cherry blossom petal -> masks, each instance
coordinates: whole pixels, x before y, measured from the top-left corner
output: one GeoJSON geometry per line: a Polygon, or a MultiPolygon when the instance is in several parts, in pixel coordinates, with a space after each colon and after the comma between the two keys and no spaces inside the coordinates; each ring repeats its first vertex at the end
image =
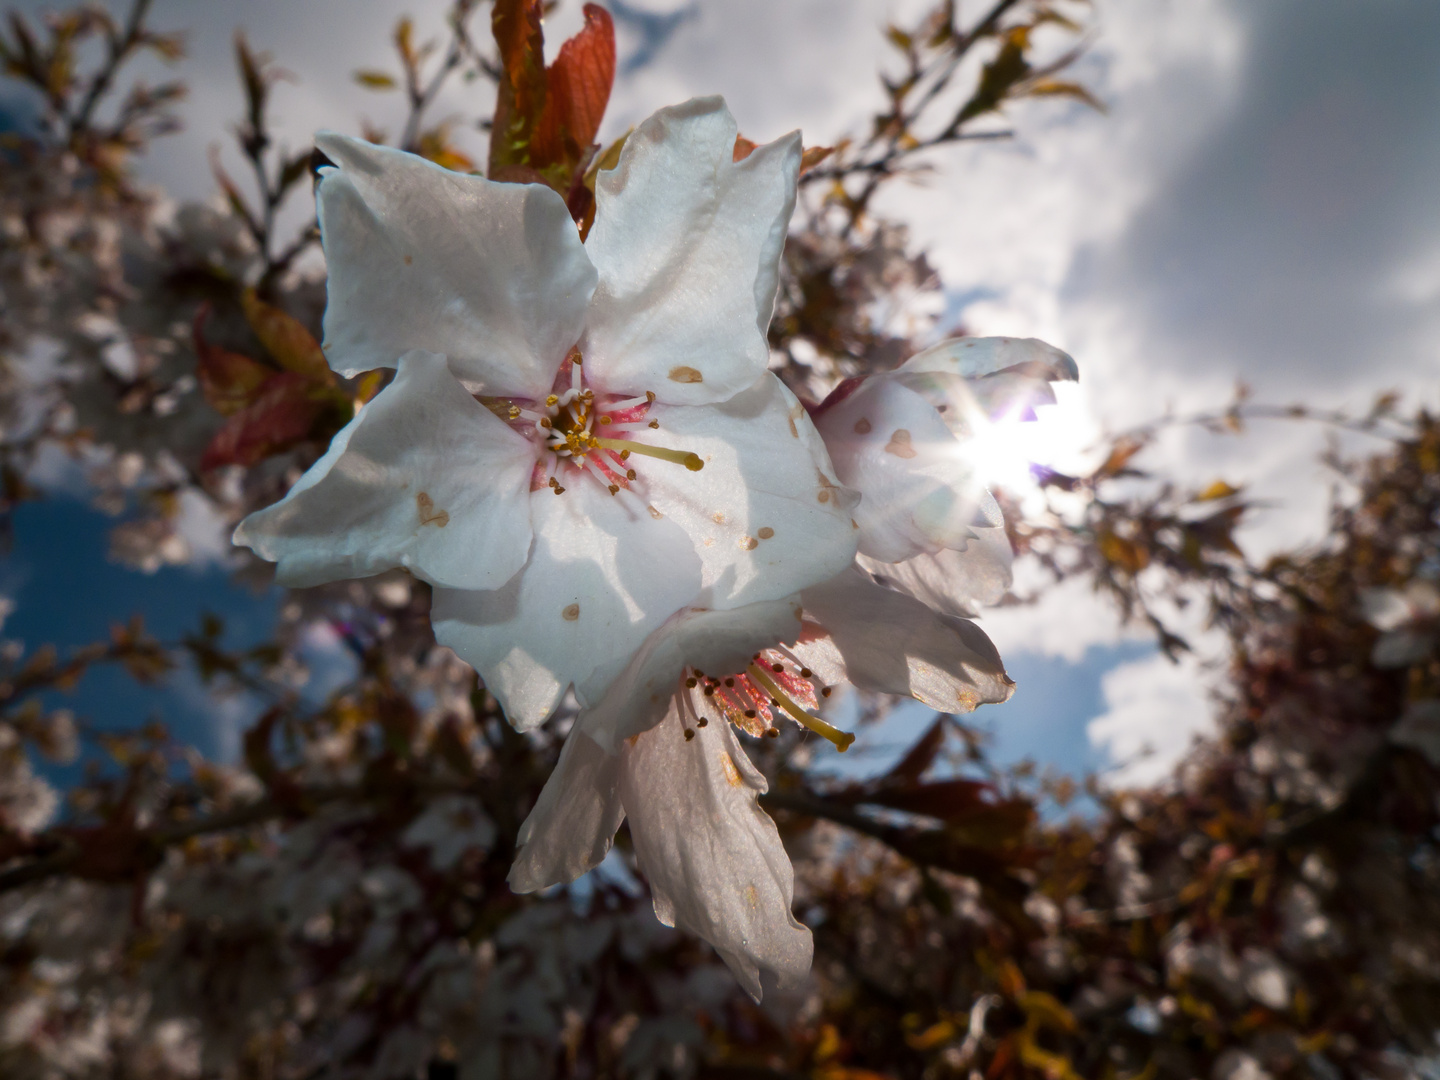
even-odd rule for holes
{"type": "Polygon", "coordinates": [[[443,356],[417,351],[402,356],[396,378],[335,437],[329,450],[296,484],[282,501],[248,516],[235,531],[235,542],[278,564],[277,580],[293,588],[371,575],[402,565],[434,585],[449,588],[496,589],[508,582],[525,563],[531,543],[529,486],[536,453],[534,446],[473,399],[451,373],[443,356]]]}
{"type": "Polygon", "coordinates": [[[890,376],[914,389],[941,410],[947,423],[959,434],[968,434],[972,424],[972,409],[991,420],[1013,415],[1031,420],[1035,406],[1055,403],[1051,382],[1078,380],[1078,366],[1069,355],[1037,339],[996,337],[950,339],[912,357],[890,376]]]}
{"type": "Polygon", "coordinates": [[[523,731],[542,723],[553,711],[571,683],[583,702],[597,700],[650,632],[693,599],[700,584],[700,564],[684,531],[672,521],[654,518],[628,499],[612,497],[603,487],[581,479],[560,496],[545,488],[530,494],[535,543],[526,568],[502,589],[486,592],[438,591],[430,615],[437,639],[477,669],[515,727],[523,731]]]}
{"type": "Polygon", "coordinates": [[[911,357],[897,369],[904,372],[934,371],[976,379],[1011,369],[1024,368],[1038,376],[1043,374],[1048,381],[1078,381],[1078,366],[1068,354],[1038,339],[1002,337],[973,338],[967,337],[946,340],[911,357]]]}
{"type": "Polygon", "coordinates": [[[679,724],[664,724],[641,735],[622,750],[621,795],[640,867],[650,884],[659,921],[695,934],[713,945],[752,998],[761,999],[761,969],[776,973],[782,986],[794,985],[808,973],[814,952],[811,934],[793,915],[793,871],[773,821],[758,806],[758,796],[767,790],[767,782],[747,759],[729,723],[710,723],[686,741],[679,724]]]}
{"type": "Polygon", "coordinates": [[[649,637],[600,700],[582,714],[577,722],[600,746],[613,750],[625,739],[656,726],[665,719],[681,676],[687,667],[711,673],[742,672],[756,652],[778,643],[795,641],[799,628],[799,600],[798,596],[719,611],[690,608],[675,615],[649,637]]]}
{"type": "Polygon", "coordinates": [[[647,501],[689,533],[703,564],[705,592],[699,602],[715,608],[729,608],[790,593],[835,574],[852,562],[858,531],[852,517],[856,495],[838,484],[822,443],[802,406],[776,377],[767,373],[748,390],[715,407],[655,406],[651,414],[659,420],[659,431],[635,433],[635,438],[698,455],[706,463],[700,472],[646,461],[639,489],[647,501]]]}
{"type": "Polygon", "coordinates": [[[885,579],[885,583],[912,596],[939,613],[959,617],[973,617],[978,607],[995,604],[1004,596],[1012,581],[1013,550],[1003,527],[975,527],[964,548],[919,555],[899,563],[887,563],[861,555],[857,561],[862,568],[885,579]]]}
{"type": "Polygon", "coordinates": [[[620,757],[597,746],[576,724],[567,738],[558,762],[518,835],[519,850],[507,880],[515,892],[524,893],[572,881],[604,860],[625,814],[619,797],[620,757]]]}
{"type": "Polygon", "coordinates": [[[317,203],[328,272],[328,302],[324,320],[325,352],[333,368],[347,377],[375,367],[391,367],[403,352],[417,348],[447,354],[457,375],[497,395],[544,396],[566,351],[578,340],[597,278],[562,198],[546,186],[499,183],[447,170],[415,155],[324,132],[316,144],[336,165],[322,168],[317,203]]]}
{"type": "Polygon", "coordinates": [[[854,515],[860,527],[859,552],[883,562],[894,562],[964,544],[977,520],[977,512],[988,495],[940,414],[926,399],[892,378],[881,376],[868,379],[852,393],[822,410],[814,422],[824,440],[840,481],[862,493],[854,515]]]}
{"type": "MultiPolygon", "coordinates": [[[[937,614],[916,599],[876,584],[859,569],[851,569],[827,582],[801,593],[806,617],[823,627],[844,663],[847,679],[860,689],[910,696],[942,712],[969,712],[981,704],[1007,701],[1015,685],[1006,675],[998,653],[983,631],[967,620],[937,614]]],[[[806,643],[797,646],[796,653],[809,663],[806,643]]]]}
{"type": "Polygon", "coordinates": [[[766,334],[775,301],[779,260],[795,199],[801,147],[798,131],[757,149],[740,162],[732,161],[737,125],[720,97],[708,97],[658,111],[629,135],[617,169],[598,175],[596,220],[585,246],[601,278],[587,319],[586,360],[599,386],[618,391],[654,391],[662,402],[689,404],[722,401],[750,386],[766,370],[769,354],[766,334]]]}

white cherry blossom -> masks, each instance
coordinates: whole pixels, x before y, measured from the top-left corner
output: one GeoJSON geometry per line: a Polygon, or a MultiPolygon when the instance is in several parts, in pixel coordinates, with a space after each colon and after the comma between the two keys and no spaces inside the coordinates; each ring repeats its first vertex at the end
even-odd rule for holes
{"type": "Polygon", "coordinates": [[[602,861],[621,822],[627,818],[640,868],[649,881],[658,918],[710,941],[752,997],[760,999],[762,969],[789,986],[808,972],[813,948],[809,931],[793,916],[793,872],[773,822],[757,803],[768,782],[747,758],[737,732],[753,737],[778,736],[782,723],[795,722],[845,749],[853,738],[815,715],[836,684],[845,679],[861,689],[912,696],[938,709],[957,712],[1008,699],[1013,686],[986,635],[968,621],[936,614],[915,599],[877,584],[856,568],[794,597],[725,611],[690,610],[677,614],[651,636],[597,705],[581,712],[564,746],[559,763],[519,834],[520,850],[509,878],[521,893],[573,880],[602,861]]]}
{"type": "Polygon", "coordinates": [[[432,616],[437,638],[477,668],[518,728],[543,722],[572,684],[582,702],[596,701],[646,636],[682,607],[730,608],[793,593],[847,566],[855,552],[854,494],[840,486],[803,407],[768,370],[766,336],[800,160],[798,132],[733,161],[736,124],[718,97],[659,111],[631,134],[616,168],[597,177],[595,225],[583,243],[561,197],[545,186],[505,184],[446,170],[410,154],[327,133],[316,142],[332,164],[322,167],[317,199],[329,276],[324,349],[331,366],[346,377],[374,367],[396,367],[395,379],[357,415],[283,501],[242,521],[235,539],[276,563],[280,582],[301,587],[401,566],[435,587],[432,616]]]}
{"type": "Polygon", "coordinates": [[[860,527],[859,564],[939,611],[959,616],[999,599],[1009,586],[1011,551],[1000,510],[964,452],[963,444],[980,426],[1000,417],[1033,417],[1033,406],[1055,402],[1049,383],[1078,378],[1077,366],[1068,355],[1036,339],[994,338],[952,338],[918,354],[895,370],[845,381],[812,414],[842,482],[863,494],[855,515],[860,527]]]}

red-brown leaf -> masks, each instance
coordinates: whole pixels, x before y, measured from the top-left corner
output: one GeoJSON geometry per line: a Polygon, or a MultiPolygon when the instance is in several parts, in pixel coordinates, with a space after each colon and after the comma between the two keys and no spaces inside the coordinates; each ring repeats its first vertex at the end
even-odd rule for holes
{"type": "Polygon", "coordinates": [[[261,301],[252,289],[246,289],[241,298],[243,311],[254,332],[270,355],[285,369],[301,376],[309,382],[330,386],[335,385],[335,376],[329,367],[318,342],[300,321],[279,308],[261,301]]]}
{"type": "Polygon", "coordinates": [[[273,374],[253,402],[230,417],[212,439],[202,458],[201,469],[207,471],[229,464],[252,465],[307,438],[318,420],[332,404],[316,394],[314,382],[294,372],[273,374]]]}
{"type": "Polygon", "coordinates": [[[555,61],[547,70],[545,107],[535,133],[533,163],[540,168],[562,162],[574,168],[580,155],[594,143],[609,99],[615,74],[616,56],[614,30],[610,14],[595,3],[584,7],[585,27],[563,44],[555,61]]]}
{"type": "Polygon", "coordinates": [[[197,356],[197,378],[207,402],[222,415],[231,416],[252,402],[265,382],[274,374],[273,369],[245,355],[208,343],[203,336],[204,326],[210,314],[209,304],[202,306],[196,316],[193,328],[194,345],[197,356]]]}
{"type": "Polygon", "coordinates": [[[949,721],[944,715],[939,715],[924,734],[882,779],[882,783],[893,784],[917,781],[934,761],[943,744],[949,721]]]}
{"type": "Polygon", "coordinates": [[[971,816],[981,808],[991,807],[984,799],[991,789],[990,785],[980,781],[961,779],[953,779],[911,787],[887,789],[871,794],[867,802],[908,813],[918,814],[949,821],[971,816]]]}
{"type": "Polygon", "coordinates": [[[545,104],[547,90],[543,51],[542,0],[496,0],[492,15],[492,29],[504,71],[499,83],[490,145],[489,174],[492,179],[507,166],[530,164],[531,142],[545,104]]]}

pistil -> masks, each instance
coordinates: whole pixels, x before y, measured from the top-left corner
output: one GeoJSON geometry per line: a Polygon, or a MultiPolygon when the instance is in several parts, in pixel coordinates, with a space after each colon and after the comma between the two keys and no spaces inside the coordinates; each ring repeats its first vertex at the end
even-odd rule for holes
{"type": "Polygon", "coordinates": [[[704,466],[704,462],[696,453],[673,450],[627,440],[608,438],[598,438],[592,437],[591,442],[601,448],[628,454],[638,454],[684,465],[690,471],[699,472],[704,466]]]}
{"type": "Polygon", "coordinates": [[[800,708],[777,684],[768,673],[752,662],[747,668],[747,674],[767,691],[775,703],[805,727],[832,742],[840,752],[844,753],[855,739],[855,734],[842,731],[800,708]]]}

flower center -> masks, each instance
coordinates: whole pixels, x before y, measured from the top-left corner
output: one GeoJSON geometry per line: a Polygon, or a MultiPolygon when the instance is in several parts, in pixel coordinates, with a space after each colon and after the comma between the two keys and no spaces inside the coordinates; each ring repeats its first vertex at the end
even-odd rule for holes
{"type": "Polygon", "coordinates": [[[833,688],[819,684],[812,671],[781,645],[756,654],[743,672],[723,677],[708,676],[696,669],[688,669],[676,691],[678,710],[686,740],[694,739],[694,728],[707,726],[712,713],[754,737],[778,737],[779,730],[775,723],[782,714],[833,743],[843,753],[856,738],[852,733],[840,731],[808,710],[819,708],[819,699],[829,697],[833,688]]]}
{"type": "Polygon", "coordinates": [[[598,396],[593,388],[586,387],[583,375],[583,359],[578,349],[573,349],[559,370],[553,392],[542,401],[516,398],[482,398],[482,403],[543,447],[533,488],[548,487],[558,495],[585,473],[598,480],[613,496],[627,490],[639,478],[631,457],[644,457],[681,465],[691,471],[700,471],[705,464],[697,454],[668,448],[629,437],[659,430],[660,422],[648,414],[657,397],[651,390],[631,399],[612,395],[598,396]]]}

